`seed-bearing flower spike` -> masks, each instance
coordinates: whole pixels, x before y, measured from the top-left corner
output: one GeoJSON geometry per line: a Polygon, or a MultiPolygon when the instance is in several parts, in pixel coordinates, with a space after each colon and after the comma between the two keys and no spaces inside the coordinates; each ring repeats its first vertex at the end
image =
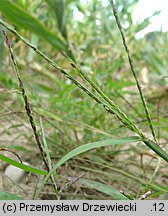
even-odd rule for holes
{"type": "MultiPolygon", "coordinates": [[[[168,154],[159,146],[154,142],[147,137],[142,131],[138,129],[136,125],[130,120],[124,112],[120,110],[120,108],[115,104],[110,102],[112,101],[103,93],[102,95],[102,92],[99,92],[99,96],[101,94],[106,101],[108,101],[110,105],[106,104],[106,107],[108,107],[110,111],[111,112],[109,113],[114,112],[119,120],[120,121],[121,121],[132,131],[139,135],[143,142],[158,155],[163,159],[168,162],[168,154]]],[[[98,96],[94,94],[87,88],[67,72],[55,62],[52,60],[38,49],[37,47],[32,44],[26,39],[23,37],[7,23],[0,18],[0,24],[4,26],[6,28],[11,32],[25,44],[33,50],[42,58],[46,61],[53,67],[55,68],[64,75],[88,95],[99,104],[103,105],[104,103],[98,96]]],[[[52,175],[50,172],[50,175],[45,179],[47,179],[52,175]]]]}
{"type": "MultiPolygon", "coordinates": [[[[40,140],[33,117],[31,113],[31,110],[29,102],[28,97],[26,94],[26,93],[21,77],[19,72],[17,63],[14,57],[13,51],[11,47],[11,45],[6,32],[4,30],[3,33],[5,37],[5,41],[9,50],[10,54],[14,67],[19,84],[20,90],[21,90],[24,101],[25,107],[26,112],[33,131],[36,142],[39,148],[42,159],[45,165],[47,171],[49,172],[50,170],[48,163],[45,156],[46,155],[43,148],[41,143],[40,140]]],[[[52,181],[55,192],[57,192],[57,188],[53,178],[52,179],[52,175],[51,177],[51,181],[52,181]]]]}
{"type": "Polygon", "coordinates": [[[42,148],[42,144],[40,142],[39,136],[38,136],[35,123],[34,124],[34,120],[31,113],[31,110],[27,95],[26,94],[23,83],[20,76],[18,68],[17,63],[14,57],[13,51],[10,44],[7,34],[4,30],[3,33],[4,34],[6,43],[9,49],[10,54],[12,61],[14,65],[15,70],[17,78],[18,78],[20,90],[21,90],[25,105],[25,109],[28,117],[29,117],[29,121],[31,125],[34,135],[36,142],[37,143],[40,150],[41,155],[44,163],[46,167],[47,171],[49,171],[49,169],[46,161],[44,155],[45,157],[45,155],[42,148]]]}

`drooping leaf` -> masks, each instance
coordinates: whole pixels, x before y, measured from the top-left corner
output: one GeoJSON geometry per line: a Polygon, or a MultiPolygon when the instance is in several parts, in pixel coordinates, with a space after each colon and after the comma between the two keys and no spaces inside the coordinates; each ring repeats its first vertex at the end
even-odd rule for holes
{"type": "Polygon", "coordinates": [[[119,145],[131,142],[135,142],[140,141],[140,138],[136,136],[134,137],[123,138],[117,139],[108,139],[92,143],[87,143],[89,144],[82,145],[74,149],[67,154],[59,161],[58,162],[53,168],[53,169],[55,168],[56,169],[65,162],[73,157],[85,152],[96,148],[108,146],[119,145]]]}
{"type": "Polygon", "coordinates": [[[68,51],[68,47],[67,45],[57,34],[50,31],[36,18],[28,13],[28,12],[21,8],[16,4],[8,0],[2,0],[0,3],[0,11],[1,11],[3,16],[7,19],[14,25],[18,27],[23,28],[37,35],[50,43],[51,45],[60,50],[68,51]]]}
{"type": "Polygon", "coordinates": [[[45,175],[48,173],[42,170],[37,169],[32,167],[18,162],[5,156],[1,154],[0,155],[0,160],[1,160],[9,164],[19,168],[27,172],[29,172],[41,175],[45,175]]]}
{"type": "Polygon", "coordinates": [[[136,142],[142,140],[139,137],[135,136],[131,137],[130,137],[115,139],[108,139],[92,143],[87,143],[89,144],[82,145],[74,149],[67,154],[59,160],[56,164],[51,170],[45,178],[42,183],[40,187],[39,192],[43,191],[42,190],[42,189],[47,181],[57,168],[68,160],[80,154],[96,148],[108,146],[120,145],[131,142],[136,142]]]}
{"type": "Polygon", "coordinates": [[[117,190],[114,188],[108,185],[98,182],[90,180],[84,179],[79,179],[78,182],[80,184],[90,188],[94,189],[98,191],[106,194],[112,197],[113,199],[118,200],[128,200],[128,198],[126,197],[117,190]]]}

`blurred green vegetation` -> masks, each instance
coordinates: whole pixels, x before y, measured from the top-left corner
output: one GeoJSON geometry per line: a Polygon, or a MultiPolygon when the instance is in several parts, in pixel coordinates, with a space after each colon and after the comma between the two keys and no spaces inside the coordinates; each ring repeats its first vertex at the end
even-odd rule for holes
{"type": "MultiPolygon", "coordinates": [[[[68,60],[64,55],[64,51],[80,65],[83,70],[94,82],[98,84],[101,88],[150,138],[151,134],[147,126],[146,118],[134,80],[132,76],[120,35],[115,22],[110,4],[103,6],[100,0],[85,1],[69,0],[12,0],[2,0],[0,4],[1,18],[16,28],[19,33],[42,51],[50,58],[80,81],[83,82],[81,78],[74,70],[68,60]]],[[[83,144],[113,137],[120,138],[134,135],[117,120],[116,116],[112,117],[73,84],[45,62],[29,48],[20,41],[9,32],[9,35],[15,55],[18,62],[20,71],[30,102],[37,125],[39,125],[39,117],[43,116],[43,125],[53,164],[74,148],[83,144]]],[[[115,188],[129,194],[134,198],[138,198],[148,190],[152,190],[151,198],[157,197],[162,193],[168,191],[167,173],[164,172],[166,165],[162,162],[156,175],[152,177],[158,161],[154,154],[140,142],[136,144],[106,147],[90,151],[86,154],[80,155],[70,160],[57,171],[60,176],[78,177],[83,171],[86,178],[115,188]]],[[[146,28],[150,23],[150,17],[139,23],[133,24],[132,13],[138,0],[122,0],[116,2],[120,18],[134,62],[140,83],[148,104],[160,145],[166,149],[168,138],[167,100],[168,96],[167,76],[168,58],[166,47],[168,42],[167,32],[151,32],[141,38],[137,38],[136,34],[146,28]]],[[[0,110],[0,145],[13,148],[31,163],[40,165],[40,157],[35,157],[39,154],[24,110],[24,105],[8,52],[5,46],[2,32],[4,28],[0,25],[0,110]],[[34,156],[29,157],[28,152],[34,156]]],[[[89,183],[81,184],[79,188],[74,184],[62,193],[62,199],[111,199],[110,193],[103,193],[103,189],[98,191],[93,190],[97,187],[88,187],[89,183]]],[[[64,178],[58,182],[59,187],[68,181],[64,178]]],[[[159,11],[152,15],[159,16],[159,11]]]]}

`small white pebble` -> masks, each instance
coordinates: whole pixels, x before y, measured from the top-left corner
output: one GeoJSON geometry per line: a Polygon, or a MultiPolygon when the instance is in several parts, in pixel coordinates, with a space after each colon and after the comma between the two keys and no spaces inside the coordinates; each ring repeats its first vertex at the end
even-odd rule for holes
{"type": "Polygon", "coordinates": [[[66,79],[66,84],[69,85],[73,84],[72,83],[72,81],[68,79],[67,81],[66,79]]]}
{"type": "MultiPolygon", "coordinates": [[[[14,182],[16,183],[20,183],[26,176],[27,172],[19,168],[12,165],[9,165],[5,170],[5,175],[9,178],[14,182]]],[[[28,165],[30,165],[26,162],[23,162],[23,164],[28,165]]]]}

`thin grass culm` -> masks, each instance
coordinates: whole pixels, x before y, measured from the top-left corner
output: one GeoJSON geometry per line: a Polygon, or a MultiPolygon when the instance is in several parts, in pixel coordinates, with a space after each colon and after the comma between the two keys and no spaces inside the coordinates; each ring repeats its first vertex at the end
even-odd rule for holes
{"type": "MultiPolygon", "coordinates": [[[[50,168],[48,162],[45,157],[45,153],[42,147],[39,136],[37,132],[37,128],[35,122],[31,113],[30,103],[29,102],[28,97],[25,90],[24,85],[21,78],[18,67],[17,62],[14,56],[13,51],[11,47],[11,45],[7,35],[6,31],[3,31],[3,33],[5,37],[5,41],[7,46],[9,50],[10,55],[14,68],[19,84],[19,87],[22,93],[23,98],[25,106],[26,113],[29,119],[30,124],[32,128],[36,143],[37,143],[41,156],[47,171],[48,173],[50,170],[50,168]]],[[[50,178],[52,181],[55,192],[57,192],[57,190],[56,186],[53,181],[52,177],[50,178]]]]}
{"type": "Polygon", "coordinates": [[[119,30],[122,40],[124,46],[128,59],[131,71],[136,82],[137,87],[139,92],[140,97],[145,111],[147,120],[148,120],[149,126],[153,136],[155,143],[157,143],[156,133],[153,126],[150,114],[144,97],[140,84],[138,80],[138,79],[133,62],[133,60],[130,53],[125,37],[123,29],[119,18],[117,10],[115,4],[113,0],[109,1],[111,2],[113,13],[119,30]]]}
{"type": "MultiPolygon", "coordinates": [[[[118,119],[132,131],[136,133],[141,138],[142,142],[143,142],[158,155],[167,162],[168,162],[168,154],[159,146],[158,146],[156,142],[154,142],[147,137],[145,135],[137,126],[137,125],[132,122],[127,116],[124,112],[119,112],[118,107],[113,102],[112,104],[110,100],[109,103],[104,102],[104,100],[100,99],[97,95],[93,93],[77,80],[66,71],[40,51],[37,47],[32,44],[26,39],[23,37],[14,29],[7,23],[0,19],[0,24],[2,25],[10,31],[26,44],[28,46],[32,49],[40,56],[48,62],[48,63],[59,71],[69,79],[79,88],[92,98],[95,101],[99,104],[102,105],[107,112],[113,115],[114,113],[118,118],[118,119]]],[[[52,173],[53,172],[50,172],[50,176],[52,173]]],[[[103,95],[99,94],[102,96],[105,96],[103,95]]]]}
{"type": "MultiPolygon", "coordinates": [[[[40,129],[41,133],[42,141],[43,146],[42,146],[44,153],[45,151],[45,156],[49,169],[50,172],[52,168],[52,161],[50,155],[49,149],[46,139],[45,135],[42,121],[42,117],[40,115],[40,129]]],[[[51,176],[52,182],[54,184],[55,188],[57,188],[54,177],[54,175],[51,176]]]]}

